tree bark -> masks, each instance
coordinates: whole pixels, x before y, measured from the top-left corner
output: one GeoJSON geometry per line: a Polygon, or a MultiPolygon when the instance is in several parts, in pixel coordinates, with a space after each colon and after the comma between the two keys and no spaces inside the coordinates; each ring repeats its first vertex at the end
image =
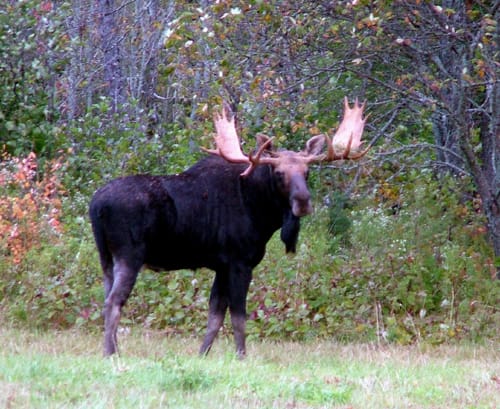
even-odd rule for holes
{"type": "Polygon", "coordinates": [[[98,8],[99,16],[98,21],[101,46],[105,85],[107,89],[107,96],[109,97],[111,112],[116,113],[121,105],[125,102],[125,92],[121,66],[120,40],[116,23],[115,16],[116,11],[115,7],[114,0],[98,0],[98,8]]]}

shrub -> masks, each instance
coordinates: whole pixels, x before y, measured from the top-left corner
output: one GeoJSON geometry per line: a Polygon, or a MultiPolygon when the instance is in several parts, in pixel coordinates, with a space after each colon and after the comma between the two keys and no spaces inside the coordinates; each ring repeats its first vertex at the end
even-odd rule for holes
{"type": "Polygon", "coordinates": [[[500,294],[500,287],[496,281],[491,281],[494,265],[484,233],[482,216],[475,204],[461,201],[454,192],[459,191],[452,180],[437,181],[430,175],[421,175],[417,178],[408,180],[389,192],[390,186],[375,190],[373,195],[355,203],[351,210],[334,207],[317,211],[314,217],[307,219],[301,235],[298,255],[291,259],[282,256],[279,242],[275,237],[268,245],[269,253],[263,263],[257,268],[249,302],[251,314],[250,332],[256,336],[290,337],[296,339],[304,339],[313,336],[333,336],[344,339],[371,339],[386,342],[408,343],[426,341],[435,343],[466,337],[475,340],[480,333],[484,336],[494,336],[500,315],[497,305],[500,294]],[[331,237],[333,222],[348,214],[352,227],[337,232],[344,238],[331,237]]]}
{"type": "MultiPolygon", "coordinates": [[[[500,313],[497,306],[500,295],[499,283],[490,279],[494,266],[484,234],[482,216],[475,203],[463,201],[456,195],[454,181],[435,181],[431,174],[409,178],[394,188],[387,184],[380,186],[364,199],[355,198],[346,207],[337,200],[337,207],[317,209],[315,215],[304,219],[296,256],[285,255],[278,231],[268,244],[266,257],[255,270],[248,298],[249,337],[303,340],[318,337],[333,337],[344,340],[374,340],[404,344],[423,341],[435,343],[464,338],[473,339],[495,336],[500,313]]],[[[0,267],[5,271],[0,289],[0,305],[5,319],[42,327],[70,327],[74,325],[101,329],[103,294],[100,266],[86,214],[89,197],[82,193],[64,197],[60,205],[61,187],[57,188],[58,195],[44,195],[46,185],[60,186],[49,166],[36,177],[20,177],[21,185],[8,183],[2,197],[2,203],[19,202],[33,210],[24,212],[29,228],[23,231],[22,251],[14,251],[15,245],[4,248],[0,267]],[[46,216],[53,207],[67,212],[63,217],[57,212],[57,224],[53,227],[46,216]],[[38,193],[32,195],[39,200],[23,202],[25,182],[38,193]]],[[[169,332],[199,335],[205,331],[209,295],[214,273],[208,270],[157,273],[147,270],[142,271],[125,309],[121,325],[140,325],[169,332]]],[[[1,176],[11,178],[22,168],[25,174],[34,167],[33,157],[25,162],[21,159],[4,161],[1,176]]],[[[2,205],[2,227],[4,232],[15,223],[10,206],[2,205]]],[[[7,242],[11,236],[4,234],[1,239],[7,242]]],[[[228,324],[224,331],[231,332],[228,324]]]]}
{"type": "Polygon", "coordinates": [[[55,160],[48,163],[45,169],[39,170],[36,154],[32,153],[23,158],[16,158],[4,153],[0,166],[0,185],[4,188],[0,194],[0,241],[3,245],[3,256],[15,264],[19,264],[26,252],[37,246],[43,241],[53,241],[62,233],[60,220],[61,214],[61,196],[63,192],[62,187],[59,182],[58,172],[62,166],[62,162],[55,160]]]}
{"type": "Polygon", "coordinates": [[[88,297],[83,286],[72,278],[72,273],[81,274],[72,268],[75,264],[73,257],[81,256],[81,250],[75,251],[77,239],[66,234],[62,221],[62,200],[65,192],[60,183],[60,173],[64,167],[62,160],[52,160],[42,170],[35,154],[31,153],[22,159],[4,154],[0,167],[0,181],[3,188],[0,197],[0,240],[2,244],[2,280],[0,286],[0,301],[8,318],[20,322],[27,322],[36,326],[64,326],[73,325],[76,321],[75,311],[80,309],[80,301],[88,297]]]}

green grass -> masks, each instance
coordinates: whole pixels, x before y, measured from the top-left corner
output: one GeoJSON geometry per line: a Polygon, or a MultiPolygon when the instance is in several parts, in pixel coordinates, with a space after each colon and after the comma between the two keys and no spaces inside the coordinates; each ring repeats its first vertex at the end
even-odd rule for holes
{"type": "Polygon", "coordinates": [[[0,407],[11,408],[329,408],[500,408],[500,349],[498,344],[431,347],[427,346],[399,347],[364,344],[345,345],[323,341],[307,344],[283,342],[249,342],[249,357],[241,362],[234,357],[232,340],[221,337],[208,358],[197,357],[198,339],[168,337],[138,329],[121,335],[122,357],[104,360],[101,355],[101,335],[75,331],[40,333],[6,327],[0,329],[0,407]]]}

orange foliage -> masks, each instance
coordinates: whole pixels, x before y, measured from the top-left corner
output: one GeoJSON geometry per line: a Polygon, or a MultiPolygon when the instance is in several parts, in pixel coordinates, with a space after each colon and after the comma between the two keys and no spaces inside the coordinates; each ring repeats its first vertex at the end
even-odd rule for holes
{"type": "Polygon", "coordinates": [[[31,153],[24,158],[12,157],[4,152],[0,157],[0,245],[4,246],[3,254],[11,259],[13,263],[18,264],[22,261],[24,255],[31,249],[39,245],[41,241],[56,237],[61,233],[61,202],[60,197],[63,191],[57,174],[62,165],[60,161],[53,161],[48,164],[40,178],[38,161],[35,153],[31,153]]]}

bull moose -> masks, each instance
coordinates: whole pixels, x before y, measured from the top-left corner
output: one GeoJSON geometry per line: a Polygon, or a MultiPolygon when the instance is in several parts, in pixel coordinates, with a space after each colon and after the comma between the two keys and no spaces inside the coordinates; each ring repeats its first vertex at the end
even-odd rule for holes
{"type": "Polygon", "coordinates": [[[208,353],[229,308],[237,355],[241,357],[245,355],[246,298],[254,267],[263,259],[267,243],[275,231],[281,228],[281,238],[288,252],[294,252],[300,227],[300,218],[312,212],[311,197],[307,187],[308,165],[315,162],[359,158],[367,152],[360,149],[361,137],[366,119],[363,115],[364,105],[356,101],[351,109],[346,97],[344,117],[333,139],[324,134],[310,137],[303,151],[273,150],[272,139],[262,135],[258,135],[256,153],[247,155],[241,151],[234,118],[226,104],[221,112],[214,115],[216,147],[208,155],[186,171],[176,175],[162,176],[140,175],[122,177],[111,181],[95,193],[90,203],[89,214],[104,276],[105,301],[104,306],[104,356],[117,352],[117,330],[122,309],[132,290],[140,269],[144,266],[157,270],[193,269],[206,267],[216,272],[210,295],[207,330],[199,354],[208,353]]]}

